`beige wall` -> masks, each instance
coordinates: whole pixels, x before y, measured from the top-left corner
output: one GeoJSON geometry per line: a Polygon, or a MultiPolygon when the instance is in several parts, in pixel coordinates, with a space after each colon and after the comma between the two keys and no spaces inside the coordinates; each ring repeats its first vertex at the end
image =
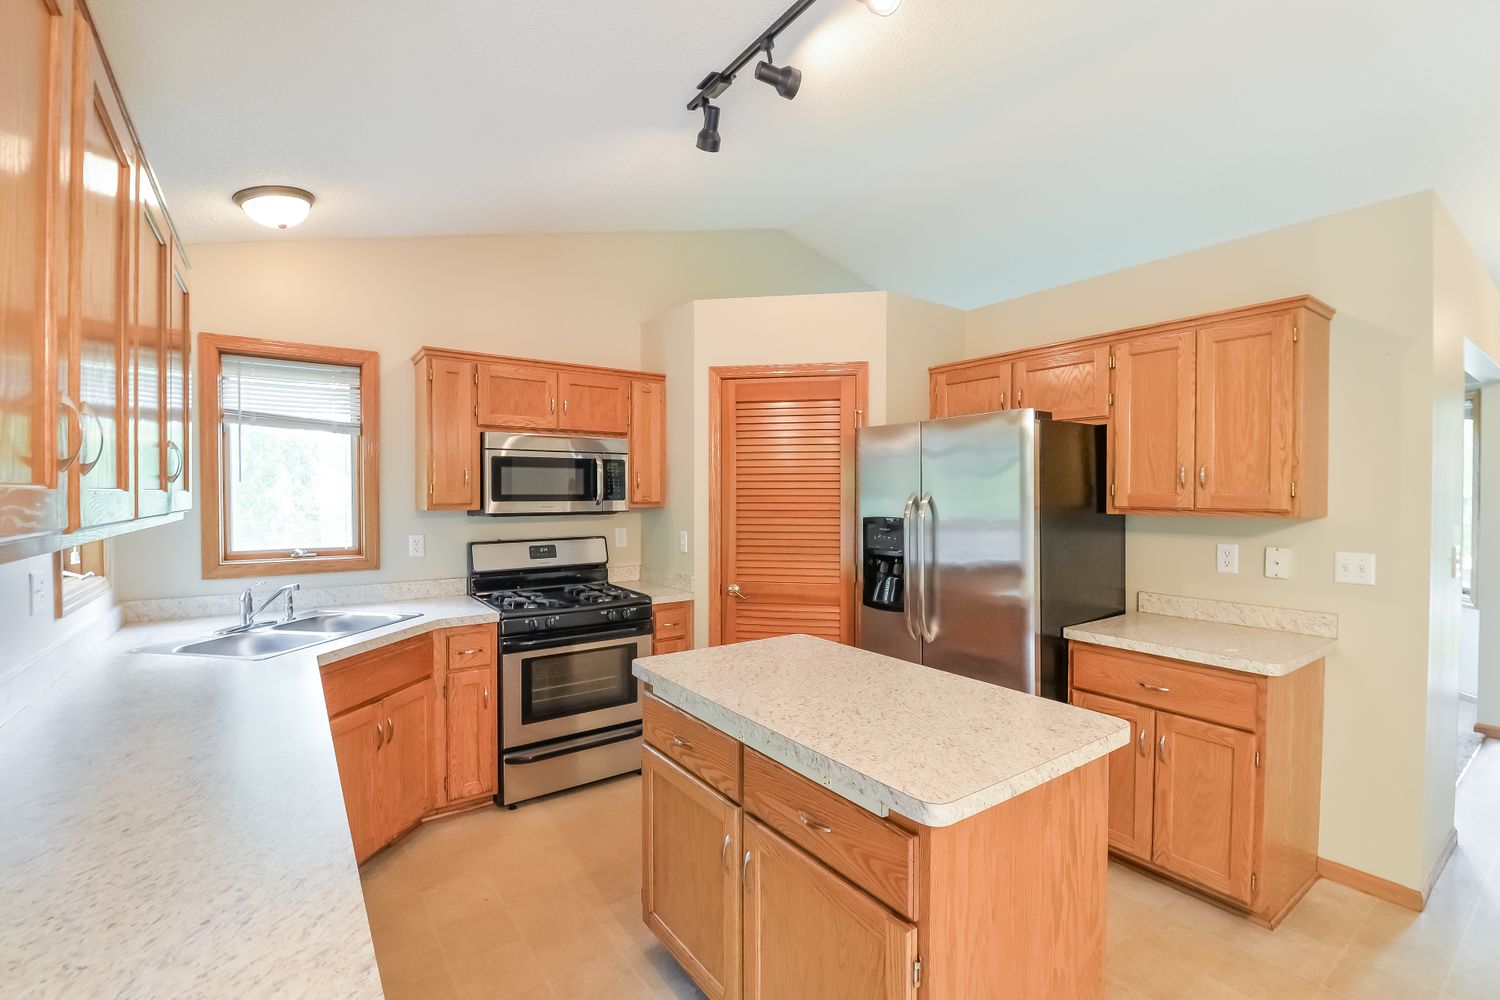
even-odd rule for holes
{"type": "Polygon", "coordinates": [[[1332,327],[1329,516],[1311,521],[1132,516],[1127,529],[1127,588],[1335,612],[1340,616],[1340,645],[1328,661],[1322,825],[1323,856],[1408,886],[1421,887],[1452,824],[1452,757],[1439,759],[1454,737],[1450,714],[1445,745],[1436,716],[1447,709],[1449,647],[1458,633],[1440,604],[1451,602],[1452,586],[1438,578],[1434,536],[1457,521],[1450,489],[1434,490],[1434,408],[1451,409],[1452,356],[1445,345],[1434,360],[1434,198],[1418,195],[1220,245],[977,310],[967,317],[966,349],[973,356],[1310,292],[1339,310],[1332,327]],[[1378,586],[1335,585],[1331,580],[1334,551],[1375,552],[1378,586]],[[1294,550],[1294,577],[1269,580],[1262,573],[1264,547],[1287,546],[1294,550]],[[1240,574],[1224,576],[1214,569],[1214,546],[1221,541],[1240,544],[1240,574]]]}
{"type": "MultiPolygon", "coordinates": [[[[382,569],[369,573],[320,575],[303,579],[315,586],[460,577],[465,574],[465,544],[471,540],[599,530],[610,538],[613,559],[625,563],[640,562],[640,514],[630,513],[594,521],[472,518],[455,512],[420,513],[415,506],[413,354],[422,344],[636,369],[641,363],[641,322],[694,298],[860,289],[861,282],[784,233],[744,232],[270,242],[191,247],[194,327],[201,331],[373,349],[381,352],[382,569]],[[426,559],[407,557],[407,535],[426,534],[426,559]],[[626,527],[630,544],[614,553],[612,527],[626,527]]],[[[200,579],[199,522],[196,512],[183,522],[119,540],[117,593],[122,600],[233,592],[244,583],[200,579]]]]}

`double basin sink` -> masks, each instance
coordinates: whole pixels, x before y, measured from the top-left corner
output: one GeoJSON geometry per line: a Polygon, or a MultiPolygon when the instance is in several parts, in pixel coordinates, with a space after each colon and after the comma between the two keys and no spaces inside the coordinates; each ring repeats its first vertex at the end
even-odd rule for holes
{"type": "Polygon", "coordinates": [[[255,626],[248,630],[164,643],[133,649],[131,653],[213,657],[250,660],[264,659],[326,642],[420,617],[421,613],[352,612],[317,612],[279,624],[255,626]]]}

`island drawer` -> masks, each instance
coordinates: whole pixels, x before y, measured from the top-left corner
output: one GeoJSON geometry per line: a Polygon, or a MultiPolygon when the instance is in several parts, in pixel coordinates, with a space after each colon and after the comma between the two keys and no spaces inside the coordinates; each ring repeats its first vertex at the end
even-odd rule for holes
{"type": "Polygon", "coordinates": [[[917,837],[755,751],[744,750],[744,806],[748,812],[901,915],[914,920],[916,912],[917,837]]]}
{"type": "Polygon", "coordinates": [[[494,666],[496,662],[494,647],[497,629],[491,625],[447,630],[442,640],[445,644],[447,670],[454,671],[482,667],[494,666]]]}
{"type": "Polygon", "coordinates": [[[322,669],[322,681],[328,714],[332,717],[363,704],[374,701],[417,681],[430,679],[433,671],[432,634],[428,633],[331,664],[322,669]]]}
{"type": "Polygon", "coordinates": [[[1141,654],[1129,653],[1082,644],[1072,646],[1072,686],[1076,688],[1248,731],[1255,731],[1260,683],[1254,675],[1239,675],[1228,671],[1179,663],[1141,654]]]}
{"type": "Polygon", "coordinates": [[[643,711],[644,735],[646,742],[683,768],[703,780],[737,803],[741,796],[741,745],[731,737],[653,696],[644,698],[643,711]]]}

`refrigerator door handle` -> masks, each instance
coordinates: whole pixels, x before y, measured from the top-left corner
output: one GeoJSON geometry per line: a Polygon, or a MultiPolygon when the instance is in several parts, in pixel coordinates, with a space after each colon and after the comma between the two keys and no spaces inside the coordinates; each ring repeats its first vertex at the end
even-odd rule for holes
{"type": "Polygon", "coordinates": [[[929,587],[929,577],[935,545],[935,526],[936,512],[932,494],[923,494],[917,505],[918,542],[921,555],[919,567],[919,591],[918,600],[920,615],[919,621],[922,641],[932,643],[937,638],[938,630],[936,616],[930,613],[928,597],[929,587]]]}
{"type": "Polygon", "coordinates": [[[903,529],[903,552],[905,567],[902,578],[902,595],[906,630],[913,640],[921,641],[914,619],[914,605],[912,580],[914,571],[920,567],[920,554],[916,548],[916,537],[914,529],[913,513],[918,501],[917,493],[911,493],[906,501],[902,513],[903,529]]]}

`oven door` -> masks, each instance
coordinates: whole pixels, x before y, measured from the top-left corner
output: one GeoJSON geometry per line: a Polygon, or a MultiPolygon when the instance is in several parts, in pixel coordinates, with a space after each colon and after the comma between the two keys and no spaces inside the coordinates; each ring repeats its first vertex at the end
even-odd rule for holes
{"type": "Polygon", "coordinates": [[[637,629],[624,629],[580,641],[569,639],[545,638],[506,641],[501,660],[502,747],[508,750],[544,741],[637,721],[642,717],[638,684],[631,668],[635,659],[652,655],[652,635],[634,634],[637,629]]]}

